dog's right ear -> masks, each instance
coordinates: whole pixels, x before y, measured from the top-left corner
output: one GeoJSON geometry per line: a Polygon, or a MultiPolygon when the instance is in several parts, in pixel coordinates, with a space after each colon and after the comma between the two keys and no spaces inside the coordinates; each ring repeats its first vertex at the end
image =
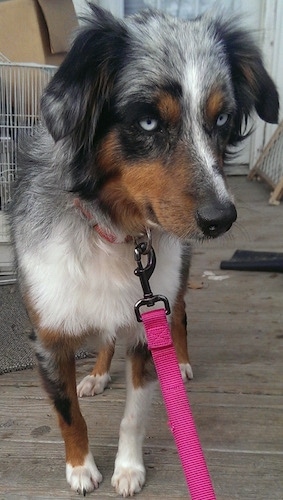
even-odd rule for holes
{"type": "Polygon", "coordinates": [[[76,38],[69,52],[53,78],[44,91],[41,102],[43,118],[50,133],[56,141],[71,135],[82,140],[86,137],[91,141],[93,137],[96,124],[103,106],[109,98],[115,77],[125,56],[128,38],[128,32],[124,23],[114,17],[108,12],[89,3],[92,13],[86,24],[76,38]]]}

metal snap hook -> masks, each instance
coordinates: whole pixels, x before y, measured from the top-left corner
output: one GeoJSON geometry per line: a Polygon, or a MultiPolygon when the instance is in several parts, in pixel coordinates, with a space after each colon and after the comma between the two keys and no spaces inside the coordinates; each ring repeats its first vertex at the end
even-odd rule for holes
{"type": "Polygon", "coordinates": [[[140,310],[141,306],[153,307],[155,303],[160,301],[164,303],[166,312],[166,314],[170,314],[170,308],[168,299],[162,295],[153,295],[149,282],[149,280],[153,273],[156,265],[156,257],[155,252],[152,246],[151,239],[151,235],[150,231],[147,235],[147,241],[142,241],[137,243],[134,252],[134,257],[137,263],[137,267],[134,271],[134,274],[139,277],[142,288],[144,295],[142,299],[138,301],[135,305],[135,312],[138,322],[142,321],[140,310]],[[145,265],[143,265],[142,260],[142,256],[147,256],[147,261],[145,265]]]}

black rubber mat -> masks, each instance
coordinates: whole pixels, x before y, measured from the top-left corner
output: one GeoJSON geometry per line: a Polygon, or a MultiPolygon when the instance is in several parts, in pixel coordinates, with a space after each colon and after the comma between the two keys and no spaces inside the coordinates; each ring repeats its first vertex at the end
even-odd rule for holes
{"type": "Polygon", "coordinates": [[[283,253],[270,252],[260,251],[236,250],[230,260],[226,261],[222,261],[220,264],[220,268],[224,270],[232,270],[253,271],[276,272],[283,272],[283,253]]]}

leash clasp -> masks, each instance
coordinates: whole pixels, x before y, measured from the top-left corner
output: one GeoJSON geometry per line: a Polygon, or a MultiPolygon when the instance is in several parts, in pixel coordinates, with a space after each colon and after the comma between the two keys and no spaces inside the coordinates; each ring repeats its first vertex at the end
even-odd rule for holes
{"type": "Polygon", "coordinates": [[[165,311],[167,315],[170,314],[170,307],[168,299],[164,296],[159,294],[154,296],[150,287],[149,280],[154,271],[156,264],[156,257],[155,252],[151,244],[151,239],[148,233],[148,240],[138,243],[135,248],[134,254],[135,260],[137,263],[137,267],[134,272],[135,275],[139,277],[141,285],[143,290],[144,296],[143,298],[136,302],[135,307],[134,306],[136,317],[138,322],[142,321],[140,310],[142,306],[152,307],[157,302],[163,302],[165,307],[165,311]],[[147,256],[147,261],[144,267],[142,261],[142,256],[147,256]]]}

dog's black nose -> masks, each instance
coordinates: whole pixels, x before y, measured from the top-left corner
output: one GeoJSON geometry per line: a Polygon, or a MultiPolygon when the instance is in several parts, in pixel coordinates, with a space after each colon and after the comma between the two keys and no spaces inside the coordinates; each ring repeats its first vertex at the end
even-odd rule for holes
{"type": "Polygon", "coordinates": [[[228,202],[225,204],[217,204],[205,205],[199,208],[196,213],[196,218],[198,225],[203,232],[205,236],[212,237],[214,238],[228,231],[237,218],[237,212],[235,207],[232,202],[228,202]]]}

